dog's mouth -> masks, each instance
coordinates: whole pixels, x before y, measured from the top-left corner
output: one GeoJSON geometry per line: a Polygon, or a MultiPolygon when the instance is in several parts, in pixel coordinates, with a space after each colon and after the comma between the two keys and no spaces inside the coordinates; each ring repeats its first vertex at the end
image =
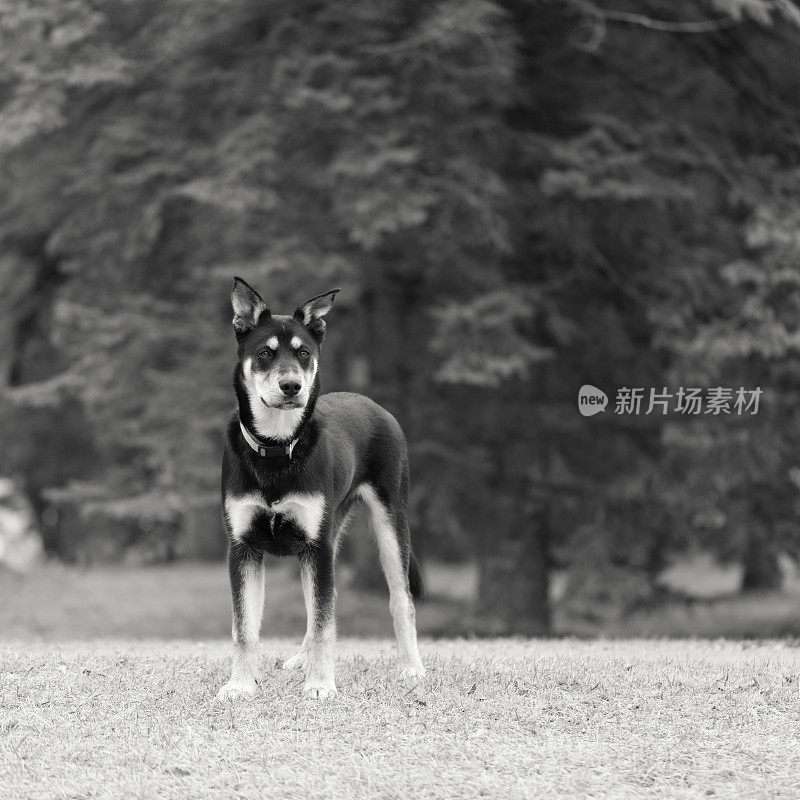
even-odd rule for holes
{"type": "Polygon", "coordinates": [[[290,410],[303,407],[303,403],[296,399],[287,398],[275,404],[270,404],[259,395],[262,402],[266,407],[282,410],[290,410]]]}

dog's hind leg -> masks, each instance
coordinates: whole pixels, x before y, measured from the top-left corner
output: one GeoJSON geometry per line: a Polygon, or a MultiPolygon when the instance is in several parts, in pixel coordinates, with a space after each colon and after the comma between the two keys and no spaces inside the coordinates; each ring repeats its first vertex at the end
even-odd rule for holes
{"type": "Polygon", "coordinates": [[[253,696],[257,690],[258,660],[258,642],[264,602],[264,571],[263,556],[240,544],[232,543],[229,550],[229,573],[232,593],[234,654],[231,678],[220,690],[217,697],[221,699],[253,696]]]}
{"type": "Polygon", "coordinates": [[[287,670],[299,668],[306,669],[308,660],[307,655],[308,648],[313,634],[314,614],[313,577],[309,563],[301,560],[300,574],[307,619],[306,633],[299,651],[284,662],[283,669],[287,670]]]}
{"type": "Polygon", "coordinates": [[[389,588],[390,606],[400,658],[401,676],[405,678],[421,678],[426,674],[418,651],[415,610],[409,586],[410,534],[405,514],[398,503],[392,514],[372,487],[366,484],[361,487],[360,493],[369,508],[372,524],[377,541],[381,565],[389,588]]]}

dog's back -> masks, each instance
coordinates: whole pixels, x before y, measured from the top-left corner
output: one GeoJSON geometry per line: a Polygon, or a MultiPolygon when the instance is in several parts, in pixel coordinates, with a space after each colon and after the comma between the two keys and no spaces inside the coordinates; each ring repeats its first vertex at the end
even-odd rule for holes
{"type": "Polygon", "coordinates": [[[396,472],[399,477],[401,467],[407,468],[408,460],[407,443],[401,427],[393,415],[368,397],[360,394],[345,392],[322,394],[318,399],[316,411],[321,426],[330,436],[334,444],[342,445],[346,442],[356,449],[361,461],[360,465],[364,471],[361,478],[370,481],[380,475],[386,476],[396,472]]]}

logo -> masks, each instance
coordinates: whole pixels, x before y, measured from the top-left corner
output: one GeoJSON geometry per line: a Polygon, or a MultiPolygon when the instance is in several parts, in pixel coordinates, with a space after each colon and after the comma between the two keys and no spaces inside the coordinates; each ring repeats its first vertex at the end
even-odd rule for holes
{"type": "Polygon", "coordinates": [[[586,384],[580,387],[578,398],[578,409],[582,415],[588,417],[604,411],[608,402],[608,398],[604,392],[594,386],[586,384]]]}
{"type": "MultiPolygon", "coordinates": [[[[680,387],[674,392],[667,387],[655,388],[623,386],[617,389],[615,405],[612,412],[616,415],[645,416],[654,414],[665,415],[671,413],[685,415],[741,416],[758,414],[761,396],[765,392],[760,386],[750,389],[743,387],[736,389],[732,387],[680,387]]],[[[578,398],[578,409],[583,416],[590,417],[606,410],[608,399],[605,393],[592,385],[586,384],[580,387],[578,398]]]]}

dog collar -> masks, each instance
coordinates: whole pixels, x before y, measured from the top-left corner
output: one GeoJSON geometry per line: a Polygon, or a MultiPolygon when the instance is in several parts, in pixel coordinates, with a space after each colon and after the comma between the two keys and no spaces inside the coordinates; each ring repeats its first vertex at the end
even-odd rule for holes
{"type": "Polygon", "coordinates": [[[261,457],[274,459],[284,457],[291,461],[293,450],[297,442],[297,438],[285,445],[269,445],[265,443],[247,429],[240,419],[239,421],[242,434],[245,440],[252,449],[261,457]]]}

